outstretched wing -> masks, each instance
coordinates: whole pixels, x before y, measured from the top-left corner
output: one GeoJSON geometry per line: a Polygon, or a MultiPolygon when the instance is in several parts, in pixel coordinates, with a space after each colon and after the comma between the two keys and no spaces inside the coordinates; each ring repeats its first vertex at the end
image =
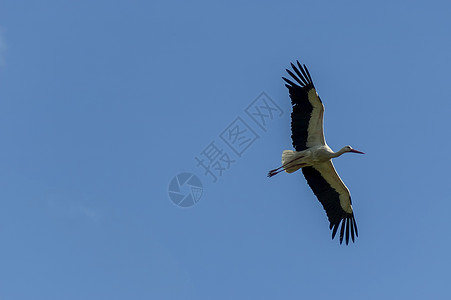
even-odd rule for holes
{"type": "Polygon", "coordinates": [[[314,166],[302,168],[302,171],[309,185],[318,199],[324,207],[330,223],[330,228],[332,231],[332,239],[334,238],[341,222],[340,237],[340,245],[342,242],[345,233],[346,235],[346,244],[349,244],[349,236],[351,233],[351,238],[354,243],[354,236],[358,236],[358,231],[352,208],[350,192],[337,173],[331,161],[328,161],[314,166]]]}
{"type": "Polygon", "coordinates": [[[297,68],[292,62],[291,65],[295,73],[287,69],[288,73],[296,83],[284,77],[281,78],[288,84],[284,85],[288,88],[293,108],[291,116],[291,125],[293,146],[296,151],[301,151],[314,146],[325,145],[325,140],[323,130],[323,121],[324,107],[315,89],[313,82],[306,66],[301,64],[297,61],[297,68]]]}

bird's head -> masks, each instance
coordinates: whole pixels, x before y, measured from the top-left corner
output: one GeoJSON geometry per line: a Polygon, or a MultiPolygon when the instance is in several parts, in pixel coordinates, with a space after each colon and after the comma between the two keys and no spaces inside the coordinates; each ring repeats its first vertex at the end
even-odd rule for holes
{"type": "Polygon", "coordinates": [[[350,152],[354,153],[365,154],[364,152],[359,151],[352,148],[352,147],[348,145],[344,147],[345,151],[346,152],[350,152]]]}

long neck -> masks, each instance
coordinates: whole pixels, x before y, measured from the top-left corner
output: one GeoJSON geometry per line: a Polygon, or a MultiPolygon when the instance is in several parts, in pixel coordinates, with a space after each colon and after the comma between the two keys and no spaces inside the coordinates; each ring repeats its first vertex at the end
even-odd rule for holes
{"type": "Polygon", "coordinates": [[[332,156],[333,158],[338,157],[347,152],[346,149],[346,147],[343,147],[343,148],[339,150],[340,151],[334,153],[332,156]]]}

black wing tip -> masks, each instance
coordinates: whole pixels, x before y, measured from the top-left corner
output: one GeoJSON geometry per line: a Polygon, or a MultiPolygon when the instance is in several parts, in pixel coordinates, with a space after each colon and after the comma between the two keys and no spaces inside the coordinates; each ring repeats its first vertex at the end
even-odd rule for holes
{"type": "Polygon", "coordinates": [[[345,241],[346,245],[348,245],[351,237],[351,240],[354,244],[355,240],[355,237],[358,237],[358,232],[356,222],[353,214],[345,214],[347,215],[343,217],[334,223],[330,223],[329,229],[332,230],[332,240],[334,239],[337,232],[340,227],[339,241],[340,245],[345,241]]]}
{"type": "Polygon", "coordinates": [[[295,73],[294,75],[289,69],[286,69],[287,73],[297,82],[300,84],[300,87],[305,88],[314,88],[313,82],[309,72],[305,64],[302,65],[297,59],[296,62],[297,66],[293,63],[291,61],[290,65],[295,73]]]}
{"type": "Polygon", "coordinates": [[[282,78],[289,86],[285,85],[290,88],[291,87],[298,86],[290,80],[285,77],[282,77],[282,78]]]}

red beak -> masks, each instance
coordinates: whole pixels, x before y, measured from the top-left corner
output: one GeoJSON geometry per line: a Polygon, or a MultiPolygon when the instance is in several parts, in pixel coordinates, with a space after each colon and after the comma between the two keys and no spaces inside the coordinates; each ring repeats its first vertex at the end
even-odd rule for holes
{"type": "Polygon", "coordinates": [[[350,151],[350,152],[362,154],[364,154],[366,153],[353,149],[351,150],[350,151]]]}

